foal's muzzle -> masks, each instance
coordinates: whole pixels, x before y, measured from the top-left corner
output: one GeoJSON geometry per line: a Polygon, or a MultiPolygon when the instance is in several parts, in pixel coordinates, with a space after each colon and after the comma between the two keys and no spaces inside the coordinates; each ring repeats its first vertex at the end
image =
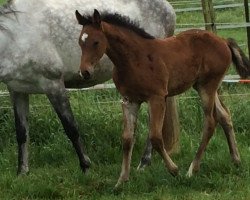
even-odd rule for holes
{"type": "Polygon", "coordinates": [[[89,72],[86,70],[82,72],[83,71],[79,70],[79,74],[84,80],[88,80],[92,77],[91,76],[90,72],[89,72]]]}

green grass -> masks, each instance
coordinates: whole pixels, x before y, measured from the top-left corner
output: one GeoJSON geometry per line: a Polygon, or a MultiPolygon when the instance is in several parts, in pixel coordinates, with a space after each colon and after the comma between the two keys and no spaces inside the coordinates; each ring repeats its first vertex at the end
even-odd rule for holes
{"type": "MultiPolygon", "coordinates": [[[[240,152],[242,157],[242,165],[238,168],[232,165],[230,158],[226,141],[221,129],[218,127],[215,135],[209,145],[202,163],[200,173],[190,179],[185,177],[186,172],[199,144],[202,119],[202,113],[196,95],[192,90],[178,99],[181,128],[181,152],[172,158],[180,168],[180,175],[175,178],[168,173],[158,155],[154,153],[152,165],[143,172],[137,172],[136,168],[142,151],[147,134],[146,106],[144,105],[140,113],[137,135],[137,141],[134,151],[130,183],[126,183],[117,191],[113,191],[113,187],[119,175],[122,155],[120,137],[122,127],[121,112],[118,95],[114,89],[106,91],[91,91],[82,93],[78,92],[72,93],[70,97],[75,115],[86,144],[87,151],[92,160],[92,166],[87,175],[83,175],[79,168],[76,156],[59,123],[54,113],[45,99],[37,95],[33,95],[31,101],[32,106],[44,104],[40,107],[31,107],[30,124],[31,143],[30,148],[30,172],[29,176],[16,177],[16,147],[13,123],[13,118],[11,110],[5,110],[1,122],[3,146],[1,144],[0,157],[0,187],[1,199],[75,199],[79,198],[88,199],[189,199],[248,199],[250,188],[249,164],[250,159],[249,146],[250,109],[250,101],[247,95],[244,99],[236,96],[224,97],[224,101],[231,111],[240,152]],[[186,96],[193,96],[193,99],[185,99],[186,96]]],[[[240,93],[249,92],[249,87],[245,85],[240,86],[223,85],[223,95],[234,93],[240,93]]]]}
{"type": "MultiPolygon", "coordinates": [[[[180,152],[172,157],[180,169],[180,175],[174,178],[167,171],[160,157],[155,152],[153,156],[152,165],[141,172],[137,172],[136,168],[143,150],[145,140],[147,136],[147,110],[145,104],[141,109],[136,137],[137,141],[134,149],[130,182],[122,185],[120,189],[112,190],[120,173],[122,154],[121,144],[122,116],[119,102],[120,96],[115,89],[70,93],[70,99],[75,116],[88,153],[92,161],[91,170],[85,175],[81,173],[75,153],[63,130],[61,125],[44,95],[31,95],[30,121],[30,175],[17,177],[16,172],[17,158],[13,112],[10,108],[9,97],[1,97],[0,122],[0,199],[74,199],[129,200],[133,199],[152,200],[233,200],[248,200],[250,196],[250,139],[249,135],[250,123],[250,90],[249,85],[223,84],[221,90],[223,101],[231,111],[242,162],[241,167],[236,167],[231,163],[226,140],[222,131],[219,126],[207,149],[201,165],[201,171],[189,180],[185,175],[199,145],[203,114],[196,93],[192,90],[178,97],[178,106],[181,127],[180,152]],[[242,93],[246,96],[238,96],[242,93]]],[[[242,10],[238,9],[217,11],[217,18],[222,22],[243,22],[242,10]]],[[[247,43],[245,29],[228,30],[218,31],[218,34],[224,37],[234,37],[240,43],[247,43]]],[[[178,23],[202,22],[202,15],[195,13],[178,14],[178,23]]],[[[229,73],[235,73],[232,69],[229,73]]],[[[243,46],[244,51],[247,47],[243,46]]]]}

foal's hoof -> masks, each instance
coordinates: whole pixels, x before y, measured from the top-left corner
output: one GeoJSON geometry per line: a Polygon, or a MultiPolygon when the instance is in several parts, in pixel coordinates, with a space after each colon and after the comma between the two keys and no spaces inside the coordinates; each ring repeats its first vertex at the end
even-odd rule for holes
{"type": "Polygon", "coordinates": [[[191,178],[194,174],[199,172],[200,168],[200,165],[196,163],[195,165],[195,162],[192,162],[190,165],[189,169],[186,175],[188,178],[191,178]]]}
{"type": "Polygon", "coordinates": [[[115,189],[120,188],[118,187],[122,185],[122,183],[124,183],[129,181],[129,178],[128,177],[124,178],[125,177],[120,177],[117,182],[114,188],[115,189]]]}
{"type": "Polygon", "coordinates": [[[171,175],[175,177],[179,175],[179,171],[177,167],[176,169],[169,171],[171,175]]]}
{"type": "Polygon", "coordinates": [[[241,164],[241,159],[238,157],[237,157],[233,159],[233,164],[236,166],[240,166],[241,164]]]}

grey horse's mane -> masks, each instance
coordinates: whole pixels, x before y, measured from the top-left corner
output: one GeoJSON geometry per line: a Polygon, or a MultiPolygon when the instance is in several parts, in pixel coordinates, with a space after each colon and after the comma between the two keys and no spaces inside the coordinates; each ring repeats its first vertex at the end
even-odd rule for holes
{"type": "MultiPolygon", "coordinates": [[[[14,13],[15,17],[17,12],[19,12],[15,10],[12,5],[13,4],[13,0],[9,0],[2,6],[0,6],[0,17],[2,17],[2,16],[7,18],[10,16],[8,15],[13,15],[14,13]]],[[[8,31],[8,29],[3,25],[1,23],[2,22],[0,18],[0,32],[1,31],[8,31]]]]}

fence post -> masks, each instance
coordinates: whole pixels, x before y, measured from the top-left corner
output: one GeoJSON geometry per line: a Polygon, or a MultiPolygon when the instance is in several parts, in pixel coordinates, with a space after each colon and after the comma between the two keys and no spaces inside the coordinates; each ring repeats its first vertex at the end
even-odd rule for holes
{"type": "Polygon", "coordinates": [[[205,27],[205,29],[213,32],[216,33],[215,16],[214,7],[213,9],[213,4],[212,0],[201,0],[202,4],[204,18],[205,24],[206,22],[205,27]]]}
{"type": "MultiPolygon", "coordinates": [[[[248,0],[244,0],[245,14],[246,22],[249,23],[250,22],[249,17],[249,11],[248,0]]],[[[248,25],[246,29],[247,29],[247,33],[248,45],[248,49],[249,57],[250,59],[250,28],[248,25]]]]}

